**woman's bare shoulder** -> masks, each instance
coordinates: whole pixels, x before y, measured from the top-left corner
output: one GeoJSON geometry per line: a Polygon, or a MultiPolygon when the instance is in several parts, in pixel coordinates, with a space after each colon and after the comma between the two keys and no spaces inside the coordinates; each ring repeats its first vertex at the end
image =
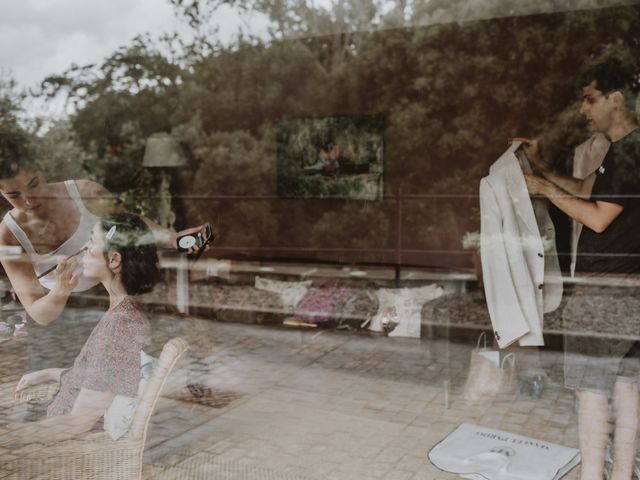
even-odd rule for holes
{"type": "Polygon", "coordinates": [[[7,246],[15,246],[20,245],[13,233],[6,224],[3,219],[0,223],[0,245],[7,246]]]}
{"type": "Polygon", "coordinates": [[[80,194],[84,198],[89,198],[97,196],[113,196],[109,190],[99,183],[91,180],[85,179],[74,180],[80,194]]]}
{"type": "Polygon", "coordinates": [[[83,201],[89,210],[93,213],[99,216],[115,212],[120,208],[119,201],[109,190],[99,183],[89,180],[84,179],[82,180],[75,180],[76,185],[83,201]]]}

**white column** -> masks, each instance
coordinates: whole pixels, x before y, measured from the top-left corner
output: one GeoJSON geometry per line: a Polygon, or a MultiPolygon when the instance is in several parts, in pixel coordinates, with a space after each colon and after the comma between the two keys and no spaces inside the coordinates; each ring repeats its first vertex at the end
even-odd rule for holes
{"type": "Polygon", "coordinates": [[[176,269],[176,302],[177,308],[180,313],[187,314],[189,313],[189,288],[188,261],[187,256],[183,254],[178,256],[178,261],[176,269]]]}

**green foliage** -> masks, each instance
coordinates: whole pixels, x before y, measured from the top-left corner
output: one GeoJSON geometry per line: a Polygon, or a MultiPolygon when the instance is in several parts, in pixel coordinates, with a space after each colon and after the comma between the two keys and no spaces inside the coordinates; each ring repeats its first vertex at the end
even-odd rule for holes
{"type": "Polygon", "coordinates": [[[22,103],[25,98],[25,93],[18,91],[16,80],[4,72],[0,70],[0,122],[6,126],[18,123],[18,117],[22,110],[22,103]]]}
{"type": "Polygon", "coordinates": [[[53,124],[44,134],[35,139],[37,163],[38,167],[45,175],[48,181],[62,181],[70,179],[78,179],[87,177],[87,172],[82,165],[91,163],[92,157],[75,142],[75,134],[68,121],[58,121],[53,124]]]}
{"type": "Polygon", "coordinates": [[[285,176],[279,180],[278,187],[278,191],[282,192],[286,192],[286,197],[295,198],[346,198],[353,197],[357,198],[364,190],[364,185],[362,181],[358,179],[340,178],[328,178],[317,175],[316,176],[302,177],[285,176]]]}
{"type": "Polygon", "coordinates": [[[394,2],[375,0],[362,0],[355,2],[340,1],[332,3],[328,8],[311,3],[305,0],[169,0],[179,15],[186,19],[190,26],[198,31],[205,28],[207,24],[222,7],[231,7],[241,13],[262,13],[268,17],[272,25],[270,31],[272,38],[282,38],[293,35],[299,36],[325,34],[325,35],[347,30],[354,31],[361,31],[379,23],[381,10],[384,4],[395,3],[399,6],[407,3],[403,0],[394,2]]]}
{"type": "Polygon", "coordinates": [[[22,104],[25,97],[24,93],[18,90],[15,80],[0,70],[0,178],[14,175],[17,166],[32,166],[35,159],[33,144],[34,136],[24,126],[21,117],[23,111],[22,104]]]}

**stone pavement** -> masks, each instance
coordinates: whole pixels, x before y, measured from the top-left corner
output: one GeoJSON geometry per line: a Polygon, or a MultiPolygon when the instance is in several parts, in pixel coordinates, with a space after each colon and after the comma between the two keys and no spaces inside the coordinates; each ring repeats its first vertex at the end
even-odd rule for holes
{"type": "MultiPolygon", "coordinates": [[[[164,480],[197,478],[322,480],[411,479],[446,480],[460,477],[439,471],[426,459],[429,449],[462,422],[471,422],[570,446],[578,444],[573,395],[553,382],[538,401],[508,390],[483,405],[467,406],[460,396],[467,374],[471,345],[438,340],[395,339],[359,332],[300,330],[255,325],[233,324],[157,313],[153,317],[154,337],[148,353],[157,355],[168,338],[184,335],[192,345],[186,358],[178,365],[157,407],[145,457],[145,476],[164,480]]],[[[0,344],[0,378],[2,401],[27,364],[23,347],[0,344]]],[[[98,309],[69,311],[67,332],[99,320],[98,309]]],[[[560,352],[546,352],[542,360],[550,366],[551,380],[559,381],[560,352]]],[[[58,351],[62,339],[51,333],[41,348],[51,352],[58,351]]],[[[578,478],[576,468],[565,479],[578,478]]],[[[16,412],[10,421],[24,413],[16,412]]]]}

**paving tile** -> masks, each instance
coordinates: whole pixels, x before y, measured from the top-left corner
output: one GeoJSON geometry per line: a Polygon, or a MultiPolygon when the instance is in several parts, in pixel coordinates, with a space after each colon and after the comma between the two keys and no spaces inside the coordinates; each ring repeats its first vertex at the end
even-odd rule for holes
{"type": "MultiPolygon", "coordinates": [[[[459,477],[440,471],[427,461],[427,452],[460,423],[473,422],[572,446],[578,444],[574,396],[559,384],[549,386],[538,401],[509,391],[481,404],[467,405],[461,396],[466,379],[471,345],[435,340],[414,341],[351,333],[324,331],[320,335],[263,326],[220,323],[204,319],[161,314],[154,318],[153,342],[148,351],[158,354],[163,343],[173,336],[184,336],[192,344],[187,357],[182,360],[168,383],[154,415],[145,458],[150,478],[175,479],[226,472],[239,478],[262,478],[328,480],[412,479],[447,480],[459,477]],[[216,391],[234,392],[237,399],[218,409],[192,401],[184,394],[187,384],[196,382],[216,391]]],[[[0,354],[0,421],[22,421],[25,411],[11,406],[12,388],[29,365],[24,348],[15,345],[0,354]]],[[[88,327],[99,318],[99,310],[82,310],[67,321],[88,327]]],[[[45,334],[41,340],[49,361],[55,361],[58,336],[45,334]]],[[[560,352],[542,352],[547,365],[562,363],[560,352]]],[[[81,339],[65,340],[72,348],[81,339]]],[[[567,478],[578,479],[576,469],[567,478]]]]}
{"type": "Polygon", "coordinates": [[[414,472],[405,470],[395,470],[391,472],[390,472],[384,477],[382,477],[386,480],[407,480],[411,479],[414,475],[414,472]]]}

